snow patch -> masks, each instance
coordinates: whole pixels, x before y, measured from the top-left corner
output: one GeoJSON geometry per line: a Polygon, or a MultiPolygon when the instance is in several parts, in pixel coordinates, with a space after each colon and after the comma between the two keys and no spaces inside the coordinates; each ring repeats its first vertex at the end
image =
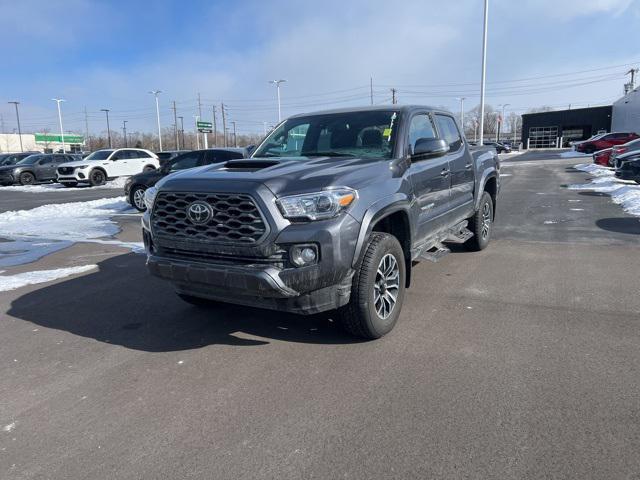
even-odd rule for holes
{"type": "Polygon", "coordinates": [[[44,192],[65,192],[92,189],[90,190],[115,189],[123,189],[128,177],[119,177],[111,181],[105,183],[104,185],[92,187],[89,185],[73,187],[66,187],[59,183],[54,183],[30,185],[21,185],[5,186],[0,188],[0,191],[13,191],[33,193],[44,192]]]}
{"type": "Polygon", "coordinates": [[[25,286],[47,282],[96,269],[98,265],[85,265],[83,266],[69,267],[65,268],[27,272],[8,276],[0,276],[0,291],[5,291],[14,290],[25,286]]]}
{"type": "Polygon", "coordinates": [[[10,432],[15,428],[16,424],[17,423],[13,422],[3,427],[3,431],[6,432],[10,432]]]}
{"type": "Polygon", "coordinates": [[[571,190],[587,190],[609,194],[614,203],[621,205],[625,212],[633,215],[640,216],[640,186],[632,182],[621,180],[616,178],[613,169],[593,164],[579,164],[574,166],[577,170],[586,172],[594,177],[590,183],[582,184],[574,184],[567,187],[571,190]]]}

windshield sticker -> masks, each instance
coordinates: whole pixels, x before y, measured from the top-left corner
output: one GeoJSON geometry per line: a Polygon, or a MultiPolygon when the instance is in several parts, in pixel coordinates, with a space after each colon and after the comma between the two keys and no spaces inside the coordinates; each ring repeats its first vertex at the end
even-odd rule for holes
{"type": "Polygon", "coordinates": [[[391,117],[391,122],[389,128],[385,129],[384,132],[383,136],[387,136],[387,141],[390,141],[392,133],[395,120],[397,116],[398,115],[395,111],[391,117]]]}

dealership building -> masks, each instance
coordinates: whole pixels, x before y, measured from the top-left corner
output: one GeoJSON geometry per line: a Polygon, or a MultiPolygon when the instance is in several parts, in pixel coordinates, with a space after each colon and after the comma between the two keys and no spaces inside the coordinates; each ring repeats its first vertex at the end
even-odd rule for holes
{"type": "MultiPolygon", "coordinates": [[[[45,153],[50,153],[62,150],[62,137],[58,134],[43,133],[27,134],[18,135],[14,133],[12,134],[0,134],[0,153],[13,153],[23,151],[37,151],[45,153]]],[[[70,133],[64,135],[65,152],[77,152],[82,151],[85,145],[85,141],[84,136],[70,133]]]]}
{"type": "Polygon", "coordinates": [[[640,88],[632,90],[612,105],[524,114],[522,116],[522,144],[524,148],[550,148],[567,147],[571,142],[585,140],[598,133],[613,132],[633,132],[640,133],[640,88]]]}

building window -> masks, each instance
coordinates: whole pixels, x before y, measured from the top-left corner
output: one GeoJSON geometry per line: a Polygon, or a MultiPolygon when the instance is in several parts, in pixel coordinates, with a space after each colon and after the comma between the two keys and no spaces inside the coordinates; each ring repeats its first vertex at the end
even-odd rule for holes
{"type": "Polygon", "coordinates": [[[554,148],[557,146],[558,130],[558,126],[552,127],[531,127],[529,130],[529,148],[554,148]]]}

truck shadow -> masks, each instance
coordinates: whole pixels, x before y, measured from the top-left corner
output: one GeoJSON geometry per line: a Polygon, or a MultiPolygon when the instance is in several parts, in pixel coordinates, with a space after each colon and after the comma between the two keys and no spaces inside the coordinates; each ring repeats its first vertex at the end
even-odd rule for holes
{"type": "Polygon", "coordinates": [[[633,217],[620,217],[614,218],[603,218],[596,221],[596,225],[601,229],[613,232],[636,235],[640,235],[640,219],[633,217]]]}
{"type": "Polygon", "coordinates": [[[203,308],[188,305],[178,298],[170,285],[149,275],[142,255],[128,254],[110,258],[98,264],[99,270],[92,273],[38,289],[24,295],[13,301],[7,314],[43,327],[66,331],[73,334],[132,349],[153,352],[188,350],[218,344],[241,346],[258,346],[268,344],[270,340],[322,344],[344,344],[360,342],[341,330],[330,314],[317,315],[309,317],[224,304],[203,308]]]}

